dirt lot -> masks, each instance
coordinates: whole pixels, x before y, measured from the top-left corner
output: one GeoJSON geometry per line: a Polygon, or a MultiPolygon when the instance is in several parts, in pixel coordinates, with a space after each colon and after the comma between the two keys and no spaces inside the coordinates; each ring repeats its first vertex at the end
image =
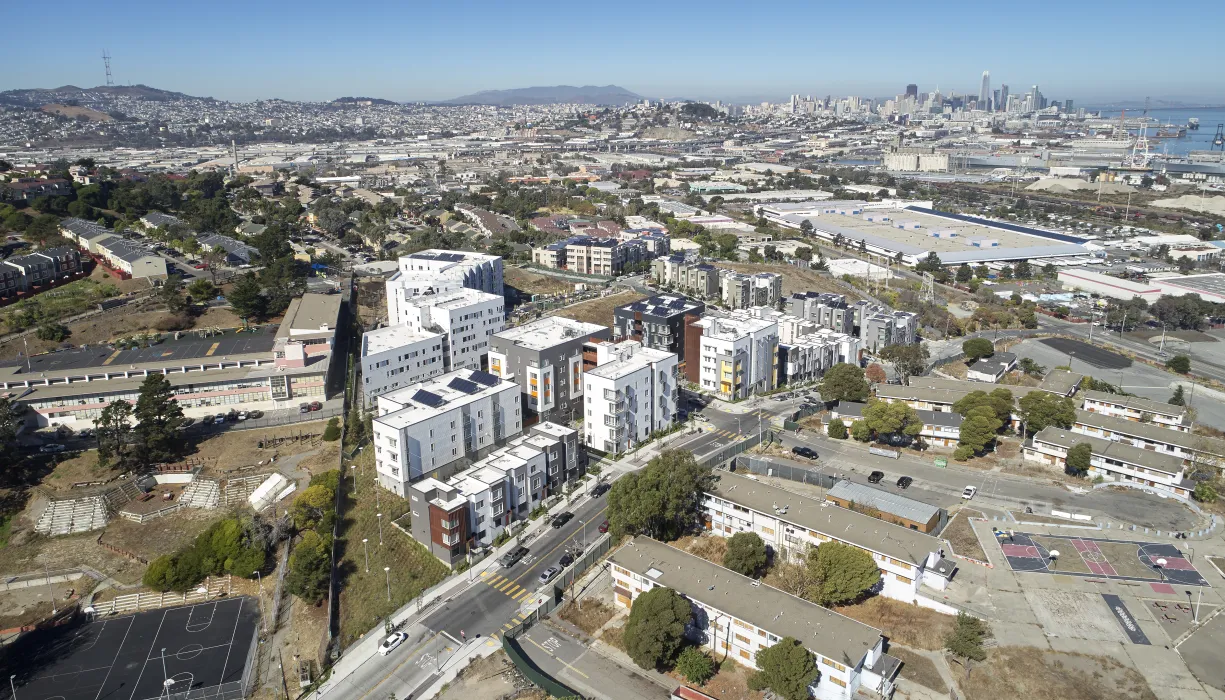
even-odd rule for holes
{"type": "MultiPolygon", "coordinates": [[[[111,521],[104,530],[101,541],[145,558],[150,561],[162,555],[172,553],[185,546],[214,522],[226,516],[225,511],[188,508],[164,517],[140,524],[120,518],[111,521]]],[[[156,498],[148,502],[161,504],[156,498]]]]}
{"type": "Polygon", "coordinates": [[[1138,672],[1109,657],[1049,651],[1022,647],[1001,647],[991,651],[986,661],[973,667],[968,680],[957,665],[952,666],[967,700],[998,700],[1002,698],[1026,698],[1030,700],[1064,700],[1071,697],[1080,700],[1156,700],[1157,696],[1138,672]]]}
{"type": "Polygon", "coordinates": [[[721,566],[727,550],[727,539],[722,536],[685,536],[671,543],[675,547],[700,557],[721,566]]]}
{"type": "Polygon", "coordinates": [[[36,571],[44,566],[64,568],[81,565],[86,565],[108,574],[125,583],[137,582],[144,573],[144,566],[119,555],[110,553],[97,545],[98,532],[88,532],[75,535],[50,538],[33,534],[31,522],[28,528],[15,535],[6,547],[0,550],[0,572],[11,575],[26,572],[36,571]]]}
{"type": "Polygon", "coordinates": [[[938,650],[943,648],[944,638],[953,629],[955,618],[929,609],[878,596],[861,603],[834,608],[837,612],[879,629],[894,643],[925,650],[938,650]]]}
{"type": "Polygon", "coordinates": [[[934,661],[902,646],[890,645],[887,653],[901,660],[904,664],[899,674],[902,678],[936,691],[942,694],[947,694],[948,687],[939,672],[934,661]]]}
{"type": "MultiPolygon", "coordinates": [[[[755,672],[729,659],[724,660],[721,654],[714,659],[719,662],[717,674],[698,689],[702,692],[722,700],[758,700],[764,697],[764,693],[750,690],[748,686],[748,678],[755,672]]],[[[674,671],[668,674],[684,685],[689,685],[680,674],[674,671]]]]}
{"type": "Polygon", "coordinates": [[[219,475],[235,468],[265,462],[274,456],[282,457],[315,450],[326,444],[320,439],[327,421],[322,420],[263,429],[251,430],[229,431],[212,436],[197,445],[195,452],[189,457],[206,461],[206,472],[210,475],[219,475]],[[303,439],[283,442],[275,446],[259,447],[259,442],[300,435],[303,439]]]}
{"type": "Polygon", "coordinates": [[[828,274],[784,264],[770,264],[719,262],[716,266],[743,272],[753,273],[760,272],[774,272],[783,275],[783,295],[788,296],[795,292],[815,291],[845,294],[849,301],[857,301],[860,297],[851,287],[828,274]]]}
{"type": "Polygon", "coordinates": [[[964,510],[955,515],[940,535],[950,542],[954,553],[981,561],[986,562],[987,556],[976,534],[971,527],[968,517],[984,517],[980,511],[964,510]]]}
{"type": "Polygon", "coordinates": [[[612,327],[614,308],[645,298],[645,295],[634,292],[622,292],[597,299],[573,305],[559,310],[552,314],[585,322],[594,323],[612,327]]]}
{"type": "MultiPolygon", "coordinates": [[[[439,696],[441,700],[497,700],[507,694],[514,692],[515,688],[509,679],[510,674],[506,672],[513,668],[505,653],[500,650],[490,656],[478,659],[462,671],[456,680],[447,686],[443,693],[439,696]]],[[[547,700],[548,695],[541,690],[536,693],[519,696],[519,700],[547,700]]]]}
{"type": "Polygon", "coordinates": [[[562,619],[574,625],[589,635],[593,635],[616,614],[616,609],[600,600],[583,600],[579,603],[566,605],[559,614],[562,619]]]}
{"type": "Polygon", "coordinates": [[[541,294],[548,295],[565,293],[575,290],[573,282],[515,267],[506,267],[504,271],[504,284],[517,289],[526,294],[541,294]]]}

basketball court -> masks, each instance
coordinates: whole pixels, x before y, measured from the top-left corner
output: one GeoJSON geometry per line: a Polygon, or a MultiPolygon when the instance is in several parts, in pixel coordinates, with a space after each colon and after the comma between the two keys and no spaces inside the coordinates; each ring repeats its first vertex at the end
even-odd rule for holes
{"type": "Polygon", "coordinates": [[[1047,535],[998,531],[997,539],[1012,571],[1069,575],[1085,577],[1150,582],[1155,591],[1163,592],[1163,584],[1209,586],[1182,551],[1172,544],[1047,535]],[[1052,557],[1052,552],[1058,552],[1058,557],[1052,557]]]}
{"type": "Polygon", "coordinates": [[[160,697],[169,700],[240,700],[245,694],[246,681],[253,664],[260,613],[254,598],[221,599],[189,606],[170,608],[39,630],[26,634],[4,652],[3,665],[6,674],[16,673],[15,684],[19,700],[152,700],[160,697]]]}

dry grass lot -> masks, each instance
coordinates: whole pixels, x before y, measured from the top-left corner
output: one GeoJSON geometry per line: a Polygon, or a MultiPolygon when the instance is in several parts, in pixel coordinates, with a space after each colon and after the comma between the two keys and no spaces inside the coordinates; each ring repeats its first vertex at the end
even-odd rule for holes
{"type": "Polygon", "coordinates": [[[950,542],[954,553],[984,562],[988,561],[987,556],[976,534],[973,530],[968,518],[972,517],[983,518],[982,512],[963,509],[950,521],[941,534],[941,536],[950,542]]]}
{"type": "Polygon", "coordinates": [[[0,571],[8,575],[40,570],[44,566],[62,568],[83,565],[89,566],[114,577],[122,583],[138,582],[144,572],[144,566],[119,555],[110,553],[97,545],[97,531],[53,538],[33,534],[31,522],[29,529],[13,537],[7,546],[0,550],[0,571]]]}
{"type": "Polygon", "coordinates": [[[321,420],[261,429],[228,431],[211,436],[198,444],[191,458],[206,460],[209,471],[216,473],[265,462],[275,455],[280,457],[312,451],[328,444],[322,442],[321,437],[327,421],[321,420]],[[274,447],[259,448],[260,440],[270,440],[277,437],[312,436],[316,438],[284,442],[274,447]]]}
{"type": "Polygon", "coordinates": [[[789,296],[795,292],[813,291],[845,294],[851,302],[860,298],[848,285],[826,273],[802,269],[791,265],[781,264],[737,263],[720,261],[717,266],[747,273],[766,272],[774,272],[783,275],[783,294],[789,296]]]}
{"type": "Polygon", "coordinates": [[[1065,700],[1073,697],[1079,700],[1156,700],[1157,696],[1138,672],[1109,657],[1051,651],[1022,647],[1001,647],[990,651],[986,662],[973,666],[968,680],[955,663],[952,668],[967,700],[999,700],[1003,698],[1025,698],[1029,700],[1065,700]]]}
{"type": "Polygon", "coordinates": [[[877,596],[858,604],[836,607],[837,612],[879,629],[894,643],[925,650],[938,650],[943,648],[945,638],[954,625],[955,618],[932,610],[882,597],[877,596]]]}
{"type": "Polygon", "coordinates": [[[645,295],[627,291],[562,308],[550,315],[555,315],[585,322],[600,324],[611,328],[613,323],[613,312],[614,308],[645,298],[645,295]]]}
{"type": "Polygon", "coordinates": [[[54,491],[69,492],[73,483],[109,480],[117,475],[113,469],[98,466],[96,450],[83,451],[59,462],[50,474],[44,477],[41,482],[43,486],[54,491]]]}
{"type": "Polygon", "coordinates": [[[351,480],[347,480],[341,536],[342,559],[338,564],[341,579],[340,622],[342,646],[349,646],[386,616],[443,579],[448,573],[446,567],[420,544],[390,524],[391,520],[398,518],[408,512],[408,501],[381,490],[376,504],[374,477],[373,452],[368,450],[358,456],[358,492],[355,497],[351,489],[351,480]],[[369,538],[370,572],[365,572],[361,538],[369,538]],[[391,601],[387,601],[387,579],[383,571],[384,566],[391,567],[391,601]],[[383,545],[378,547],[379,537],[378,512],[383,512],[383,545]]]}
{"type": "Polygon", "coordinates": [[[562,619],[574,625],[588,635],[593,635],[616,614],[616,610],[611,606],[599,600],[582,600],[578,603],[574,603],[564,606],[559,615],[562,619]]]}
{"type": "MultiPolygon", "coordinates": [[[[100,541],[144,557],[150,561],[162,555],[173,553],[190,543],[211,524],[228,514],[220,510],[205,510],[188,508],[176,512],[168,516],[140,524],[119,517],[107,525],[100,541]]],[[[148,502],[154,503],[156,499],[148,502]]]]}
{"type": "MultiPolygon", "coordinates": [[[[750,690],[748,686],[748,679],[755,672],[729,659],[724,660],[723,655],[715,655],[716,662],[720,661],[716,675],[700,687],[700,691],[706,694],[722,700],[758,700],[764,697],[764,693],[750,690]]],[[[668,674],[682,684],[689,685],[681,675],[675,671],[668,674]]]]}
{"type": "Polygon", "coordinates": [[[47,113],[59,115],[74,119],[78,117],[84,117],[90,121],[97,122],[110,122],[114,119],[108,114],[90,108],[56,103],[50,103],[42,106],[40,110],[47,113]]]}
{"type": "Polygon", "coordinates": [[[700,536],[685,536],[671,543],[672,546],[721,566],[727,550],[727,539],[719,536],[704,535],[700,536]]]}
{"type": "Polygon", "coordinates": [[[506,267],[504,271],[504,284],[517,289],[526,294],[542,294],[549,295],[566,293],[574,290],[574,283],[566,280],[516,267],[506,267]]]}
{"type": "Polygon", "coordinates": [[[896,645],[890,645],[887,653],[901,660],[904,664],[899,675],[904,679],[936,691],[942,694],[947,694],[948,687],[933,661],[929,658],[921,655],[909,649],[896,645]]]}

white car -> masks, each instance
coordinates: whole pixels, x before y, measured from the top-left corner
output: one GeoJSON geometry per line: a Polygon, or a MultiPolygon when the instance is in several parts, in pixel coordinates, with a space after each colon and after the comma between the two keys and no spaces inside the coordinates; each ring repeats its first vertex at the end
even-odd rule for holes
{"type": "Polygon", "coordinates": [[[975,495],[978,489],[974,486],[966,486],[962,493],[962,498],[968,500],[972,499],[975,495]]]}
{"type": "Polygon", "coordinates": [[[403,632],[395,632],[388,636],[379,646],[378,653],[385,656],[389,654],[407,639],[408,635],[403,632]]]}

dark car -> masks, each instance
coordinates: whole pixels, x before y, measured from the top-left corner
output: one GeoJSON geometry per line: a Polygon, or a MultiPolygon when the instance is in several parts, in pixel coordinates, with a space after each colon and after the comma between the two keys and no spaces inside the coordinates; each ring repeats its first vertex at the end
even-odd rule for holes
{"type": "Polygon", "coordinates": [[[818,455],[815,450],[805,446],[797,446],[792,448],[792,453],[799,456],[814,460],[818,458],[818,455]]]}
{"type": "Polygon", "coordinates": [[[607,533],[609,528],[609,521],[606,519],[599,525],[598,530],[601,533],[607,533]]]}
{"type": "Polygon", "coordinates": [[[898,479],[896,483],[897,487],[901,489],[906,489],[912,484],[913,480],[910,476],[903,476],[898,479]]]}
{"type": "Polygon", "coordinates": [[[563,568],[568,566],[573,563],[574,559],[574,555],[568,552],[566,552],[561,558],[558,563],[559,566],[563,568]]]}
{"type": "Polygon", "coordinates": [[[600,497],[610,489],[610,485],[607,483],[600,483],[593,488],[591,492],[591,497],[600,497]]]}
{"type": "Polygon", "coordinates": [[[529,552],[528,548],[520,546],[508,552],[497,560],[505,568],[509,568],[513,566],[525,557],[529,552]]]}
{"type": "Polygon", "coordinates": [[[558,528],[563,527],[566,523],[574,517],[573,514],[567,511],[568,512],[563,512],[554,517],[552,521],[552,528],[558,528]]]}
{"type": "Polygon", "coordinates": [[[868,478],[868,482],[873,484],[877,484],[881,482],[886,474],[880,471],[873,471],[868,478]]]}

